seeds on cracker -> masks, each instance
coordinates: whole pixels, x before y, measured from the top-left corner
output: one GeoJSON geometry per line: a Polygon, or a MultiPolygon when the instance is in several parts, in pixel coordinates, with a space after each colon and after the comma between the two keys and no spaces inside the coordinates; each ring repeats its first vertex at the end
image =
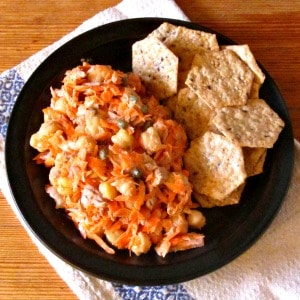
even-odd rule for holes
{"type": "Polygon", "coordinates": [[[153,36],[157,38],[163,42],[179,59],[178,80],[178,84],[179,88],[184,87],[186,78],[191,66],[193,59],[194,55],[200,51],[198,50],[203,48],[209,50],[219,50],[219,47],[216,36],[215,34],[209,33],[202,31],[190,29],[182,26],[176,26],[166,22],[161,24],[158,28],[149,34],[149,36],[153,36]]]}
{"type": "Polygon", "coordinates": [[[203,136],[192,141],[190,148],[185,152],[184,159],[185,166],[190,172],[189,178],[193,186],[195,192],[219,200],[223,199],[229,195],[244,182],[247,175],[245,169],[242,148],[231,141],[231,140],[224,136],[208,131],[203,136]]]}
{"type": "Polygon", "coordinates": [[[175,119],[184,126],[191,143],[184,156],[185,167],[189,172],[189,177],[192,184],[194,197],[202,207],[209,207],[230,205],[239,203],[245,184],[246,178],[262,173],[267,153],[267,148],[272,148],[285,124],[264,100],[259,99],[259,91],[265,79],[264,75],[248,45],[239,45],[219,46],[215,35],[175,25],[165,22],[149,34],[146,39],[135,44],[133,48],[133,71],[140,75],[152,93],[160,98],[164,98],[164,102],[173,114],[175,119]],[[177,59],[177,68],[171,68],[171,62],[175,61],[174,55],[177,59]],[[162,64],[157,70],[157,65],[159,61],[170,64],[162,64]],[[174,83],[177,76],[177,87],[174,83]]]}
{"type": "Polygon", "coordinates": [[[248,45],[227,45],[229,46],[224,46],[225,49],[228,49],[234,51],[250,68],[253,72],[255,76],[254,81],[260,85],[262,85],[265,79],[265,76],[261,69],[257,63],[255,58],[253,54],[248,45]]]}
{"type": "Polygon", "coordinates": [[[252,99],[249,104],[238,107],[225,107],[216,110],[216,114],[212,121],[219,130],[223,134],[243,147],[255,147],[272,148],[284,126],[284,122],[280,118],[263,99],[252,99]]]}
{"type": "Polygon", "coordinates": [[[179,89],[177,101],[175,103],[175,107],[174,118],[185,127],[186,132],[189,139],[192,140],[202,135],[208,128],[211,117],[213,114],[213,112],[207,104],[196,95],[193,91],[188,88],[184,88],[180,90],[179,89]]]}
{"type": "Polygon", "coordinates": [[[149,33],[148,37],[154,37],[158,39],[163,42],[169,37],[176,35],[178,28],[178,26],[172,24],[167,22],[163,22],[161,25],[150,33],[149,33]]]}
{"type": "Polygon", "coordinates": [[[219,50],[219,46],[217,40],[216,35],[211,33],[206,32],[192,29],[181,26],[177,26],[164,21],[158,28],[151,32],[148,36],[157,38],[160,40],[168,47],[174,48],[176,53],[176,49],[182,48],[189,49],[195,51],[199,48],[204,48],[210,50],[219,50]]]}
{"type": "Polygon", "coordinates": [[[167,98],[173,95],[177,92],[178,64],[178,59],[159,39],[152,37],[148,37],[133,44],[132,49],[132,64],[133,72],[139,75],[151,93],[159,99],[167,98]]]}
{"type": "Polygon", "coordinates": [[[210,208],[217,206],[224,206],[237,204],[240,202],[241,196],[245,186],[245,183],[243,183],[222,200],[215,199],[211,197],[202,194],[196,193],[193,194],[194,198],[200,203],[201,207],[210,208]]]}
{"type": "Polygon", "coordinates": [[[186,82],[187,86],[189,87],[212,108],[218,108],[226,106],[241,105],[246,104],[248,98],[251,90],[254,75],[250,68],[231,50],[225,49],[221,51],[202,51],[195,55],[190,72],[188,74],[186,82]]]}

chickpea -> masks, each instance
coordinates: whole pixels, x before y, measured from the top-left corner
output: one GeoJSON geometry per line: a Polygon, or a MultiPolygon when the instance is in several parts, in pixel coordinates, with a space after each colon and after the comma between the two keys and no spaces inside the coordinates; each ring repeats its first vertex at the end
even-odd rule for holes
{"type": "Polygon", "coordinates": [[[206,221],[205,217],[204,216],[200,211],[196,210],[191,210],[187,217],[187,221],[190,227],[191,227],[195,228],[200,229],[205,225],[206,221]]]}
{"type": "Polygon", "coordinates": [[[73,192],[72,183],[73,185],[72,179],[67,177],[59,177],[57,180],[57,191],[62,195],[71,195],[73,192]]]}
{"type": "Polygon", "coordinates": [[[153,153],[159,150],[161,147],[162,146],[160,137],[158,132],[156,128],[152,127],[150,127],[145,130],[147,131],[142,132],[140,139],[141,139],[140,142],[143,148],[147,151],[151,153],[153,153]]]}
{"type": "Polygon", "coordinates": [[[123,231],[119,229],[120,230],[116,230],[112,231],[110,230],[105,232],[105,235],[107,239],[112,245],[116,246],[116,243],[118,239],[124,231],[123,231]]]}
{"type": "Polygon", "coordinates": [[[121,147],[126,149],[132,147],[133,143],[133,136],[128,133],[125,129],[121,129],[115,134],[117,135],[112,136],[111,139],[113,143],[117,144],[121,147]]]}
{"type": "Polygon", "coordinates": [[[86,132],[96,139],[101,137],[105,135],[106,134],[106,130],[99,125],[99,119],[101,119],[97,116],[93,116],[89,118],[86,118],[86,123],[85,128],[86,132]]]}
{"type": "Polygon", "coordinates": [[[133,179],[125,178],[121,178],[116,180],[111,184],[117,189],[117,191],[126,196],[133,196],[136,190],[136,184],[134,180],[133,179]]]}
{"type": "Polygon", "coordinates": [[[101,65],[94,65],[89,68],[89,70],[85,73],[87,73],[88,81],[91,82],[96,82],[100,83],[104,82],[107,76],[107,74],[110,74],[110,76],[113,72],[114,71],[110,68],[112,67],[101,65]]]}
{"type": "Polygon", "coordinates": [[[101,182],[99,186],[99,190],[104,198],[111,200],[112,200],[116,197],[118,193],[117,189],[108,182],[101,182]]]}
{"type": "Polygon", "coordinates": [[[149,250],[151,246],[151,241],[149,237],[146,233],[142,232],[139,232],[137,235],[132,238],[131,243],[131,250],[134,254],[138,256],[144,253],[147,253],[149,250]]]}

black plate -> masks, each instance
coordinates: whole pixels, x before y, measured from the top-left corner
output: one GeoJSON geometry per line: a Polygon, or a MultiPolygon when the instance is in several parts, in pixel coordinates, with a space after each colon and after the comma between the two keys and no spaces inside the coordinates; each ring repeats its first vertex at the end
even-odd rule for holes
{"type": "MultiPolygon", "coordinates": [[[[127,252],[119,251],[113,256],[106,253],[92,241],[82,239],[72,222],[67,219],[62,211],[55,209],[53,200],[48,197],[43,188],[48,181],[48,172],[44,167],[36,165],[31,159],[37,154],[29,145],[30,136],[37,131],[42,121],[42,109],[50,104],[50,86],[58,87],[65,71],[80,64],[81,58],[91,58],[95,64],[110,64],[113,68],[127,71],[131,69],[131,46],[133,42],[142,38],[165,21],[195,29],[213,32],[213,31],[193,23],[163,19],[149,18],[126,20],[102,26],[85,33],[65,44],[43,62],[28,80],[20,94],[12,112],[8,128],[6,143],[6,166],[12,193],[18,208],[28,226],[40,241],[58,256],[75,267],[103,279],[129,284],[144,285],[170,284],[189,280],[213,271],[231,261],[251,246],[268,226],[279,208],[286,194],[289,184],[294,161],[293,135],[288,112],[278,89],[265,69],[266,80],[261,90],[261,95],[286,123],[286,125],[273,149],[269,150],[263,174],[249,179],[239,205],[221,208],[216,208],[204,210],[207,220],[207,225],[204,230],[206,245],[202,248],[169,254],[164,258],[159,257],[153,252],[139,257],[129,256],[127,252]]],[[[217,33],[219,44],[235,44],[234,42],[217,33]]]]}

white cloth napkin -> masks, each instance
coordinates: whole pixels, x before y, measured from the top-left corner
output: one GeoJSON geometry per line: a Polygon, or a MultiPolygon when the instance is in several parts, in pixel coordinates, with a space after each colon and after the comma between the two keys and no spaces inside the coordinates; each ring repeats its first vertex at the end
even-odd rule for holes
{"type": "Polygon", "coordinates": [[[296,160],[292,182],[286,198],[280,211],[271,225],[258,241],[248,250],[232,262],[218,270],[202,277],[180,284],[164,286],[133,287],[120,284],[115,284],[93,277],[75,269],[58,258],[41,244],[26,227],[15,205],[9,190],[5,171],[4,152],[4,140],[7,121],[15,100],[21,88],[37,66],[50,54],[62,44],[79,34],[103,24],[122,19],[138,17],[165,17],[188,20],[186,16],[172,0],[155,1],[151,0],[124,0],[114,7],[104,10],[85,22],[75,30],[58,41],[34,55],[14,68],[6,71],[0,75],[0,187],[8,202],[38,248],[57,272],[60,277],[64,280],[79,299],[167,299],[231,299],[285,299],[289,300],[300,299],[300,241],[299,237],[300,227],[300,144],[295,140],[296,160]]]}

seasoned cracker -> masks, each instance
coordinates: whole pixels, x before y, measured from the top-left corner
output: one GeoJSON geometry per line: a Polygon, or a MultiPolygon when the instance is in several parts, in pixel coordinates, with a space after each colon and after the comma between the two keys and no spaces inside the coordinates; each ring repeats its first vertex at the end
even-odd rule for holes
{"type": "Polygon", "coordinates": [[[132,66],[133,72],[140,76],[148,89],[153,95],[159,99],[163,99],[174,95],[177,91],[178,67],[178,59],[159,39],[152,37],[148,37],[133,44],[132,49],[132,66]]]}
{"type": "Polygon", "coordinates": [[[223,134],[243,147],[251,147],[256,148],[260,147],[265,148],[272,148],[284,126],[284,122],[270,107],[263,99],[251,99],[248,105],[244,105],[239,107],[226,107],[216,110],[216,114],[212,121],[219,130],[223,134]]]}
{"type": "Polygon", "coordinates": [[[178,28],[178,26],[172,24],[167,22],[163,22],[160,26],[151,32],[148,36],[149,37],[154,37],[158,39],[163,42],[169,37],[176,35],[178,28]]]}
{"type": "Polygon", "coordinates": [[[215,35],[210,33],[190,29],[183,27],[178,27],[177,34],[167,38],[164,43],[179,59],[179,86],[184,88],[186,79],[189,71],[191,67],[193,59],[196,54],[200,52],[200,49],[215,50],[219,50],[219,46],[215,35]]]}
{"type": "Polygon", "coordinates": [[[228,49],[234,51],[250,68],[253,72],[255,76],[254,81],[260,85],[262,85],[265,79],[265,75],[257,63],[255,58],[253,54],[248,45],[227,45],[229,46],[224,46],[225,49],[228,49]]]}
{"type": "Polygon", "coordinates": [[[242,149],[240,147],[224,136],[207,131],[203,136],[192,141],[190,148],[185,152],[184,159],[185,167],[189,172],[189,178],[193,186],[195,192],[219,200],[223,199],[229,195],[238,187],[243,184],[247,175],[245,169],[242,149]]]}
{"type": "Polygon", "coordinates": [[[253,81],[249,97],[248,101],[249,103],[249,99],[259,99],[259,93],[261,85],[258,83],[254,81],[253,81]]]}
{"type": "Polygon", "coordinates": [[[188,88],[184,88],[180,90],[179,89],[177,101],[175,103],[175,107],[174,118],[185,127],[186,132],[189,139],[194,139],[202,135],[208,128],[211,117],[213,114],[213,112],[204,101],[201,100],[193,91],[188,88]]]}
{"type": "Polygon", "coordinates": [[[167,22],[163,22],[158,28],[151,32],[148,36],[151,37],[155,37],[163,42],[168,47],[172,47],[175,51],[180,48],[185,49],[189,49],[195,51],[199,48],[204,48],[208,50],[219,50],[219,47],[216,36],[215,34],[202,31],[196,30],[181,26],[177,26],[167,22]]]}
{"type": "Polygon", "coordinates": [[[251,90],[254,75],[250,68],[232,51],[227,49],[220,51],[201,51],[201,53],[195,55],[190,72],[188,74],[186,84],[202,99],[212,108],[218,108],[226,106],[242,105],[246,104],[248,98],[251,90]]]}
{"type": "Polygon", "coordinates": [[[180,26],[179,25],[176,37],[172,39],[167,39],[165,44],[173,49],[188,49],[195,52],[200,48],[204,48],[208,50],[219,50],[219,45],[215,34],[210,33],[198,30],[195,30],[180,26]]]}
{"type": "Polygon", "coordinates": [[[215,199],[211,197],[209,197],[205,195],[194,192],[193,195],[197,202],[199,202],[202,207],[206,208],[210,208],[218,206],[224,206],[237,204],[240,202],[241,196],[245,186],[245,182],[238,187],[231,193],[223,199],[221,200],[215,199]]]}
{"type": "Polygon", "coordinates": [[[263,168],[267,152],[267,148],[254,148],[244,147],[243,150],[245,166],[246,172],[248,177],[257,175],[263,172],[263,168]]]}
{"type": "Polygon", "coordinates": [[[152,32],[149,36],[154,36],[162,41],[179,59],[178,84],[180,88],[184,87],[186,78],[191,66],[194,56],[203,48],[209,50],[219,50],[219,47],[216,36],[215,34],[209,33],[202,31],[190,29],[182,26],[176,26],[169,23],[164,23],[152,32]]]}

